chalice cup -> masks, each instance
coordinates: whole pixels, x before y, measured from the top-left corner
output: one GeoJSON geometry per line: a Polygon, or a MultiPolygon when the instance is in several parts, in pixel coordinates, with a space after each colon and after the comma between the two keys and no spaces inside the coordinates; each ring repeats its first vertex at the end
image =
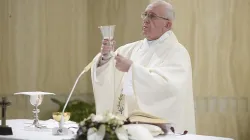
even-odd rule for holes
{"type": "Polygon", "coordinates": [[[46,126],[44,125],[39,124],[39,120],[38,113],[41,111],[38,108],[39,104],[40,106],[43,100],[45,94],[46,95],[56,95],[53,93],[46,92],[36,91],[32,91],[30,92],[22,92],[14,93],[14,95],[28,95],[29,97],[30,102],[33,107],[34,105],[34,108],[32,112],[34,113],[34,118],[33,123],[24,123],[27,124],[31,124],[31,125],[27,127],[25,125],[25,128],[31,128],[33,129],[34,127],[36,131],[36,128],[39,128],[39,130],[42,128],[46,128],[46,126]]]}
{"type": "Polygon", "coordinates": [[[39,119],[38,114],[40,111],[38,108],[39,104],[40,106],[43,100],[44,96],[45,95],[39,94],[37,95],[30,95],[30,101],[31,105],[35,106],[34,107],[33,111],[34,115],[34,120],[32,125],[36,127],[36,128],[40,128],[43,126],[39,124],[39,119]]]}
{"type": "Polygon", "coordinates": [[[113,55],[114,55],[114,46],[113,42],[114,36],[115,26],[117,25],[108,25],[104,26],[99,26],[99,28],[101,31],[102,36],[104,40],[108,40],[108,42],[107,46],[113,47],[112,48],[112,50],[110,54],[113,55]]]}

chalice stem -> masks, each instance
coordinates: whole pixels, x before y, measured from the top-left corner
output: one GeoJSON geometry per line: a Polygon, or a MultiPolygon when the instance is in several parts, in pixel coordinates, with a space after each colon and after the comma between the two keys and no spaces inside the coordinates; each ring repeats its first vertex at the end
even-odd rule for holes
{"type": "Polygon", "coordinates": [[[33,125],[35,125],[35,127],[39,127],[39,125],[38,118],[39,120],[38,116],[39,110],[37,106],[35,106],[35,108],[33,112],[34,114],[34,120],[33,125]]]}

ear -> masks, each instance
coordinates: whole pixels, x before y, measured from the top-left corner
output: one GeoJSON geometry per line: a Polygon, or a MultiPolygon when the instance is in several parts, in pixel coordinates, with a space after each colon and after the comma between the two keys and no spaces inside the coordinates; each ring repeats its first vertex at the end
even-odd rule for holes
{"type": "Polygon", "coordinates": [[[168,20],[166,23],[165,27],[168,29],[171,29],[172,25],[172,22],[168,20]]]}

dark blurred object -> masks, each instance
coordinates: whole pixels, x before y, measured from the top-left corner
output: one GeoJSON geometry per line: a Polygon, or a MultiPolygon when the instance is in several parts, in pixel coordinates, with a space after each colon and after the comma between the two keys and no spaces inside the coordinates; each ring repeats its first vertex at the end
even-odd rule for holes
{"type": "Polygon", "coordinates": [[[7,98],[6,97],[2,97],[2,101],[0,101],[0,104],[2,108],[2,115],[1,122],[0,131],[0,135],[13,135],[12,128],[7,126],[6,123],[6,114],[7,106],[10,106],[11,104],[11,102],[7,101],[7,98]]]}

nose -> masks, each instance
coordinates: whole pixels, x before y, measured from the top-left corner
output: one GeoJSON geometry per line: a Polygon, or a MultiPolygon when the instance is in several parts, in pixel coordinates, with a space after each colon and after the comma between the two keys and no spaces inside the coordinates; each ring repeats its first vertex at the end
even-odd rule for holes
{"type": "Polygon", "coordinates": [[[143,23],[149,23],[149,20],[148,16],[145,16],[143,19],[143,23]]]}

